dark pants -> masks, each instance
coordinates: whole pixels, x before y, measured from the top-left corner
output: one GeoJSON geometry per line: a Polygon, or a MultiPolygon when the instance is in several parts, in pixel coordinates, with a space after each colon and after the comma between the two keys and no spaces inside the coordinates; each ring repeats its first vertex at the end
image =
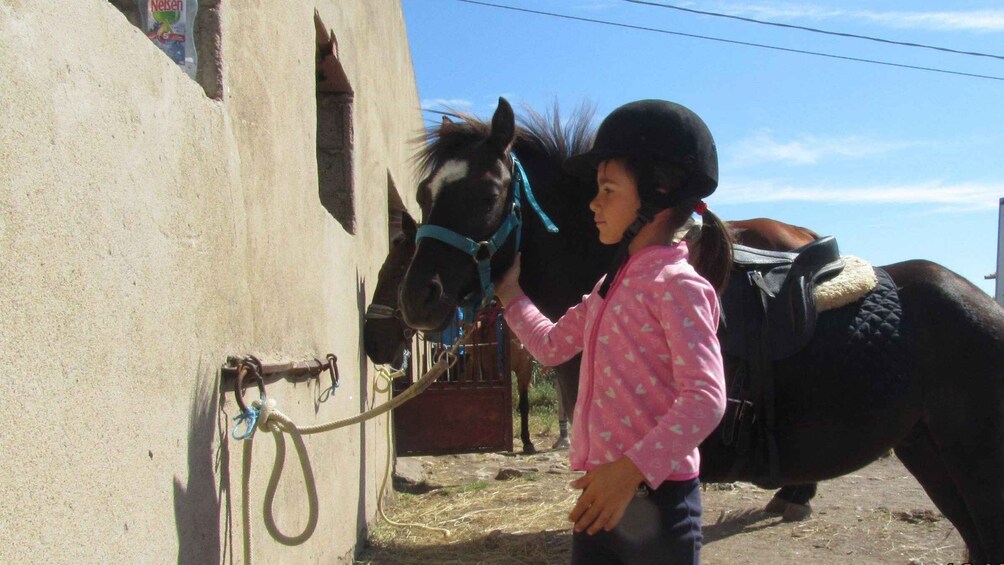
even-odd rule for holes
{"type": "Polygon", "coordinates": [[[611,531],[601,531],[593,535],[584,532],[573,532],[571,565],[602,565],[699,564],[702,539],[701,528],[701,496],[699,479],[678,482],[664,482],[657,490],[647,490],[646,496],[638,496],[633,499],[617,527],[611,531]]]}

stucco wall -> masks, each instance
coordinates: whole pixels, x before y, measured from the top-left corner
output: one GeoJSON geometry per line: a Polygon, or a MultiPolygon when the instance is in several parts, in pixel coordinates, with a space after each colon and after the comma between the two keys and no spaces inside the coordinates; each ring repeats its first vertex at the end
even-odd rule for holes
{"type": "MultiPolygon", "coordinates": [[[[300,2],[245,0],[220,5],[223,100],[212,100],[105,0],[4,0],[0,7],[0,394],[7,418],[0,430],[0,563],[241,562],[241,445],[228,437],[236,407],[228,393],[220,406],[215,390],[218,371],[226,356],[252,353],[274,360],[300,360],[335,353],[339,359],[343,385],[323,404],[316,385],[275,383],[267,391],[296,423],[308,425],[350,416],[386,397],[370,392],[373,373],[361,351],[361,320],[387,246],[387,178],[392,176],[407,207],[415,211],[409,141],[423,126],[399,2],[387,0],[300,2]],[[356,234],[351,236],[322,208],[317,195],[314,9],[339,38],[339,54],[354,91],[356,234]]],[[[285,547],[269,538],[260,519],[263,495],[274,452],[271,438],[260,434],[255,442],[251,502],[255,560],[282,563],[339,562],[350,557],[360,530],[376,516],[376,496],[385,470],[387,418],[306,439],[321,499],[317,533],[302,546],[285,547]]],[[[306,520],[306,500],[296,461],[291,451],[274,511],[282,531],[298,534],[306,520]]]]}

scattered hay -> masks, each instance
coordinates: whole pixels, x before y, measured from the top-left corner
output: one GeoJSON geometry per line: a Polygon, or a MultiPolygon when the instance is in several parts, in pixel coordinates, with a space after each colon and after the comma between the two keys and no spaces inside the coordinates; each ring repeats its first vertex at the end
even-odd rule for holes
{"type": "MultiPolygon", "coordinates": [[[[398,493],[384,509],[393,521],[415,523],[397,527],[382,521],[372,524],[368,544],[359,555],[356,565],[477,564],[495,565],[510,564],[543,565],[570,562],[571,536],[567,515],[579,494],[567,484],[579,474],[568,470],[567,452],[544,452],[533,455],[503,453],[417,458],[425,468],[430,491],[412,494],[398,493]],[[450,536],[425,528],[444,528],[450,536]]],[[[910,495],[921,488],[897,466],[898,461],[886,459],[876,468],[824,483],[811,520],[791,524],[762,511],[773,493],[743,482],[704,485],[704,561],[711,563],[757,564],[806,561],[823,565],[839,565],[852,562],[929,564],[956,561],[963,551],[960,539],[948,521],[910,495]]]]}
{"type": "Polygon", "coordinates": [[[373,525],[367,547],[360,555],[358,564],[377,563],[369,560],[379,553],[379,565],[413,565],[433,563],[533,564],[566,563],[570,560],[570,524],[566,517],[579,493],[568,486],[572,473],[540,473],[524,469],[518,473],[505,473],[505,480],[472,480],[423,494],[400,494],[386,512],[393,521],[410,524],[400,527],[381,522],[373,525]],[[446,528],[450,536],[412,524],[421,524],[430,528],[446,528]]]}

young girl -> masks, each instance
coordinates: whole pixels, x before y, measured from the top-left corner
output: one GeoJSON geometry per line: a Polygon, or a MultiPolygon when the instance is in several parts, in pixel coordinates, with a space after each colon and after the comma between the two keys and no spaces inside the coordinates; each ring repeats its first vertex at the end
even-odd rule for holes
{"type": "Polygon", "coordinates": [[[573,469],[587,472],[570,485],[583,491],[568,518],[574,523],[572,563],[699,563],[701,540],[701,511],[698,444],[719,424],[726,403],[722,359],[716,334],[719,312],[716,289],[724,286],[731,261],[730,241],[724,225],[700,201],[717,188],[717,153],[709,130],[697,115],[676,103],[646,99],[619,107],[602,122],[592,149],[565,162],[568,171],[595,176],[599,190],[590,204],[601,242],[621,246],[608,273],[584,299],[554,324],[540,313],[519,287],[519,259],[496,288],[510,326],[536,359],[547,366],[562,363],[582,351],[579,391],[574,413],[570,457],[573,469]],[[702,228],[702,251],[697,272],[688,262],[687,233],[702,228]],[[704,221],[691,219],[695,211],[704,221]]]}

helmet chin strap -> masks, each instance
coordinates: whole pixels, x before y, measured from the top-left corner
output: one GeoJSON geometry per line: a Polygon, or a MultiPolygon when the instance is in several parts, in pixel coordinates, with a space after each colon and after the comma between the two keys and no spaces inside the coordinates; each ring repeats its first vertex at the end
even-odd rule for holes
{"type": "Polygon", "coordinates": [[[626,228],[614,257],[611,263],[605,278],[599,290],[600,297],[605,298],[610,287],[620,269],[626,261],[629,255],[628,250],[632,240],[634,239],[644,226],[651,222],[655,215],[660,211],[658,207],[649,203],[643,203],[636,216],[635,220],[626,228]]]}

